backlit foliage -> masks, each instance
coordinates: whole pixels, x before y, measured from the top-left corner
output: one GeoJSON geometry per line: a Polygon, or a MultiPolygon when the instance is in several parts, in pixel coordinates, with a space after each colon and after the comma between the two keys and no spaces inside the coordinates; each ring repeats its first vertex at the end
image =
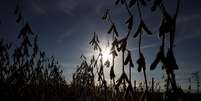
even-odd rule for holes
{"type": "MultiPolygon", "coordinates": [[[[160,62],[162,65],[162,70],[165,70],[167,79],[166,80],[166,90],[164,94],[164,98],[160,98],[160,100],[169,101],[181,101],[185,100],[184,97],[184,93],[180,87],[178,87],[175,79],[175,75],[174,71],[180,68],[177,64],[174,53],[175,39],[176,22],[180,6],[180,0],[175,0],[176,7],[174,15],[170,15],[164,3],[165,0],[115,0],[115,6],[124,6],[127,11],[129,16],[127,18],[125,22],[125,26],[127,26],[127,33],[124,37],[119,37],[121,33],[118,29],[118,27],[111,15],[112,11],[108,8],[102,18],[103,21],[110,23],[107,32],[108,34],[112,35],[111,45],[112,47],[110,50],[113,58],[109,61],[105,61],[105,65],[103,65],[102,54],[102,49],[100,45],[100,40],[99,42],[98,37],[94,31],[94,35],[90,43],[94,49],[94,51],[97,51],[99,55],[95,60],[95,64],[93,68],[98,70],[94,71],[94,75],[98,74],[97,81],[101,83],[99,86],[103,88],[104,92],[104,99],[105,101],[110,100],[115,100],[121,101],[126,100],[130,101],[131,100],[147,101],[148,100],[152,101],[157,99],[154,92],[154,87],[155,82],[153,77],[151,84],[150,82],[148,83],[146,71],[147,69],[146,57],[143,52],[141,48],[141,44],[143,41],[143,36],[146,35],[152,36],[156,35],[149,27],[149,25],[144,21],[142,9],[149,8],[151,12],[159,12],[161,16],[161,21],[160,25],[158,29],[159,37],[161,40],[161,44],[159,48],[159,52],[157,53],[156,57],[157,58],[153,57],[153,62],[150,67],[150,70],[154,70],[160,62]],[[131,69],[136,68],[138,72],[143,72],[144,78],[145,90],[142,90],[142,92],[136,91],[136,83],[133,89],[131,78],[131,69]],[[131,52],[128,47],[128,41],[132,35],[134,39],[139,39],[138,50],[139,58],[137,59],[135,67],[134,67],[134,63],[132,58],[132,54],[137,54],[131,52]],[[109,67],[111,68],[110,73],[110,78],[113,84],[108,87],[104,72],[103,72],[105,67],[109,67]],[[122,64],[122,73],[119,78],[116,78],[116,75],[114,71],[115,67],[113,65],[117,63],[117,65],[122,64]],[[122,62],[123,63],[118,63],[114,61],[116,57],[120,57],[119,53],[122,53],[122,62]],[[134,19],[138,17],[132,13],[138,13],[139,17],[139,21],[134,23],[134,19]],[[127,64],[129,69],[128,77],[125,71],[127,64]],[[132,12],[134,8],[139,12],[132,12]],[[136,28],[134,30],[134,24],[138,24],[136,28]],[[151,91],[149,88],[149,83],[151,85],[151,91]],[[169,41],[169,45],[167,42],[164,41],[169,41]],[[110,62],[112,62],[110,66],[109,65],[110,62]]],[[[156,83],[156,86],[160,88],[159,83],[156,83]]],[[[82,73],[83,77],[85,74],[86,71],[82,73]]],[[[92,80],[96,81],[94,76],[92,80]]],[[[88,68],[92,65],[84,67],[88,68]]]]}
{"type": "Polygon", "coordinates": [[[29,23],[25,21],[25,20],[22,15],[22,10],[20,6],[21,2],[18,2],[16,9],[14,13],[16,14],[16,23],[18,23],[19,27],[19,36],[18,34],[19,44],[16,46],[11,45],[13,44],[7,43],[2,39],[0,41],[0,99],[6,101],[19,101],[17,100],[26,101],[45,101],[43,100],[53,101],[57,100],[59,101],[64,100],[65,96],[64,97],[66,87],[67,87],[66,83],[62,75],[62,71],[58,62],[54,57],[48,57],[43,51],[39,49],[39,47],[37,43],[38,35],[33,32],[31,27],[29,23]]]}

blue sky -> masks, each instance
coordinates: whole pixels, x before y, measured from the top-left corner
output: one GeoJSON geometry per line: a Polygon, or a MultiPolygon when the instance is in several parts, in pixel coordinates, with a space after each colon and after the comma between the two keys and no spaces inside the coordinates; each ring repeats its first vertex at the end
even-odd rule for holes
{"type": "MultiPolygon", "coordinates": [[[[88,44],[93,34],[93,32],[97,32],[104,43],[108,39],[109,35],[105,34],[110,26],[109,24],[101,20],[101,16],[103,15],[106,8],[110,8],[112,11],[112,17],[115,21],[121,33],[125,33],[126,26],[123,24],[128,15],[124,7],[120,6],[114,6],[114,0],[24,0],[23,5],[23,14],[26,20],[31,24],[33,31],[39,35],[39,41],[40,47],[44,50],[50,55],[54,55],[60,62],[64,70],[64,74],[67,80],[71,80],[72,73],[75,71],[76,67],[80,62],[79,58],[81,54],[85,54],[85,55],[90,57],[92,50],[88,44]]],[[[179,15],[177,22],[177,29],[175,53],[178,64],[180,68],[176,73],[176,77],[181,85],[183,82],[187,83],[191,73],[197,71],[201,71],[201,45],[200,47],[201,39],[201,0],[181,0],[181,7],[179,15]]],[[[156,34],[152,36],[147,36],[143,37],[143,44],[142,42],[143,51],[147,60],[147,67],[148,79],[154,77],[160,81],[163,73],[159,67],[154,71],[149,71],[148,67],[149,67],[158,50],[161,41],[157,37],[157,29],[159,25],[160,20],[158,20],[159,16],[157,13],[151,13],[147,8],[143,9],[143,14],[145,21],[152,30],[156,34]]],[[[12,11],[15,9],[16,1],[14,0],[0,0],[0,19],[2,20],[2,24],[0,24],[0,38],[4,38],[10,42],[16,43],[17,39],[18,32],[17,26],[15,22],[15,16],[12,11]]],[[[129,49],[131,49],[133,54],[133,59],[135,62],[138,58],[137,49],[137,39],[129,38],[129,49]]],[[[142,73],[137,73],[137,72],[135,67],[133,70],[133,79],[143,80],[142,73]]],[[[170,12],[174,10],[175,5],[174,2],[176,0],[166,0],[170,12]]],[[[116,66],[115,72],[119,74],[120,67],[116,66]]],[[[138,15],[133,8],[132,10],[136,16],[138,15]]],[[[135,18],[134,24],[138,22],[135,18]]],[[[120,38],[121,37],[126,34],[120,34],[120,38]]],[[[137,67],[136,62],[135,65],[137,67]]]]}

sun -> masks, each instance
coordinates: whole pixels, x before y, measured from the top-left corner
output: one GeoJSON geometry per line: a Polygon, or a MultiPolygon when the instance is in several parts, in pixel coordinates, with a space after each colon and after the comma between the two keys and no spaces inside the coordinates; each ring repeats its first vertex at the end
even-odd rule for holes
{"type": "Polygon", "coordinates": [[[110,54],[110,49],[108,47],[104,47],[102,53],[103,57],[103,61],[112,60],[112,54],[110,54]]]}

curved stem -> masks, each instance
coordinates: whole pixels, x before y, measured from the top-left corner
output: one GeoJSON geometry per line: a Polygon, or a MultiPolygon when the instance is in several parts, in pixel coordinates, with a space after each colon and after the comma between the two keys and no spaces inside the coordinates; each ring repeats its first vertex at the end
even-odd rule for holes
{"type": "Polygon", "coordinates": [[[167,81],[166,88],[165,97],[165,101],[167,99],[169,91],[169,89],[170,77],[168,73],[166,73],[167,75],[167,81]]]}
{"type": "Polygon", "coordinates": [[[174,18],[176,19],[178,15],[180,6],[180,0],[177,0],[177,6],[174,18]]]}
{"type": "Polygon", "coordinates": [[[130,37],[131,30],[129,30],[127,35],[126,37],[128,40],[129,35],[130,37]]]}
{"type": "Polygon", "coordinates": [[[126,0],[124,0],[126,9],[130,16],[132,16],[132,14],[128,6],[128,4],[126,0]]]}
{"type": "MultiPolygon", "coordinates": [[[[114,70],[114,57],[115,59],[114,55],[112,60],[113,72],[114,70]]],[[[113,85],[115,85],[115,78],[113,78],[113,85]]]]}
{"type": "Polygon", "coordinates": [[[146,90],[147,92],[148,90],[148,86],[147,81],[146,72],[144,68],[143,71],[145,80],[146,90]]]}
{"type": "MultiPolygon", "coordinates": [[[[109,11],[108,14],[108,21],[110,24],[114,24],[114,23],[111,18],[109,11]]],[[[113,40],[115,36],[115,35],[114,31],[112,34],[113,40]]]]}
{"type": "Polygon", "coordinates": [[[113,22],[110,15],[110,12],[108,12],[108,22],[111,24],[113,24],[113,22]]]}
{"type": "Polygon", "coordinates": [[[126,72],[124,70],[124,55],[125,51],[123,51],[122,54],[122,73],[126,72]]]}
{"type": "Polygon", "coordinates": [[[139,47],[138,45],[139,51],[139,55],[141,51],[141,40],[142,34],[140,32],[139,43],[139,47]]]}
{"type": "Polygon", "coordinates": [[[129,79],[131,83],[131,66],[129,66],[129,79]]]}
{"type": "Polygon", "coordinates": [[[162,35],[162,48],[164,48],[165,42],[165,35],[162,35]]]}
{"type": "Polygon", "coordinates": [[[172,71],[170,75],[171,75],[171,83],[172,87],[176,93],[177,87],[175,77],[175,75],[172,71]]]}
{"type": "Polygon", "coordinates": [[[139,3],[139,1],[137,0],[137,6],[140,19],[142,20],[142,15],[139,3]]]}

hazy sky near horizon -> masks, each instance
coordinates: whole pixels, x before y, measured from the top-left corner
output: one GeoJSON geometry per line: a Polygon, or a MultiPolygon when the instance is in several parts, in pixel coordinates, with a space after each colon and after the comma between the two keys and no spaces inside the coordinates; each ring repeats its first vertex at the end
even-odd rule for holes
{"type": "MultiPolygon", "coordinates": [[[[110,26],[109,24],[101,20],[101,16],[105,13],[106,8],[110,8],[112,11],[112,17],[117,23],[120,33],[120,37],[124,36],[127,29],[124,23],[128,15],[123,6],[114,6],[115,0],[24,0],[22,5],[23,9],[22,9],[25,19],[29,22],[32,27],[33,31],[39,35],[39,43],[40,47],[44,50],[50,55],[54,55],[60,62],[64,70],[64,74],[67,80],[72,80],[72,74],[76,69],[76,65],[80,65],[80,60],[79,58],[82,53],[89,57],[91,56],[92,48],[90,48],[89,42],[93,34],[93,32],[97,32],[101,39],[106,43],[110,35],[106,34],[110,26]]],[[[181,0],[181,7],[177,23],[176,47],[174,48],[175,52],[176,59],[180,69],[176,71],[176,77],[180,83],[184,82],[187,83],[191,73],[197,71],[201,71],[201,26],[201,0],[181,0]]],[[[143,37],[143,41],[142,45],[144,54],[147,59],[147,71],[149,80],[153,77],[161,81],[162,74],[160,66],[154,71],[150,71],[149,67],[151,63],[155,57],[159,47],[160,41],[157,36],[158,29],[160,20],[158,13],[153,13],[146,8],[143,11],[143,17],[146,22],[151,29],[156,35],[151,36],[147,36],[143,37]]],[[[15,22],[15,18],[14,11],[16,4],[16,0],[0,0],[0,18],[1,22],[0,27],[0,38],[5,38],[9,42],[16,43],[17,39],[18,31],[17,25],[15,22]]],[[[129,49],[131,49],[133,54],[133,60],[136,61],[138,58],[137,47],[138,43],[137,39],[129,38],[129,49]]],[[[143,80],[143,76],[142,73],[137,73],[137,66],[135,61],[135,67],[132,71],[133,71],[133,79],[143,80]]],[[[163,0],[168,2],[167,5],[170,9],[167,10],[174,13],[175,3],[174,5],[175,0],[163,0]]],[[[132,11],[136,17],[134,20],[135,28],[138,24],[138,16],[133,7],[132,11]]],[[[115,71],[119,76],[121,72],[121,67],[117,64],[115,71]]],[[[107,68],[106,71],[110,71],[107,68]]]]}

